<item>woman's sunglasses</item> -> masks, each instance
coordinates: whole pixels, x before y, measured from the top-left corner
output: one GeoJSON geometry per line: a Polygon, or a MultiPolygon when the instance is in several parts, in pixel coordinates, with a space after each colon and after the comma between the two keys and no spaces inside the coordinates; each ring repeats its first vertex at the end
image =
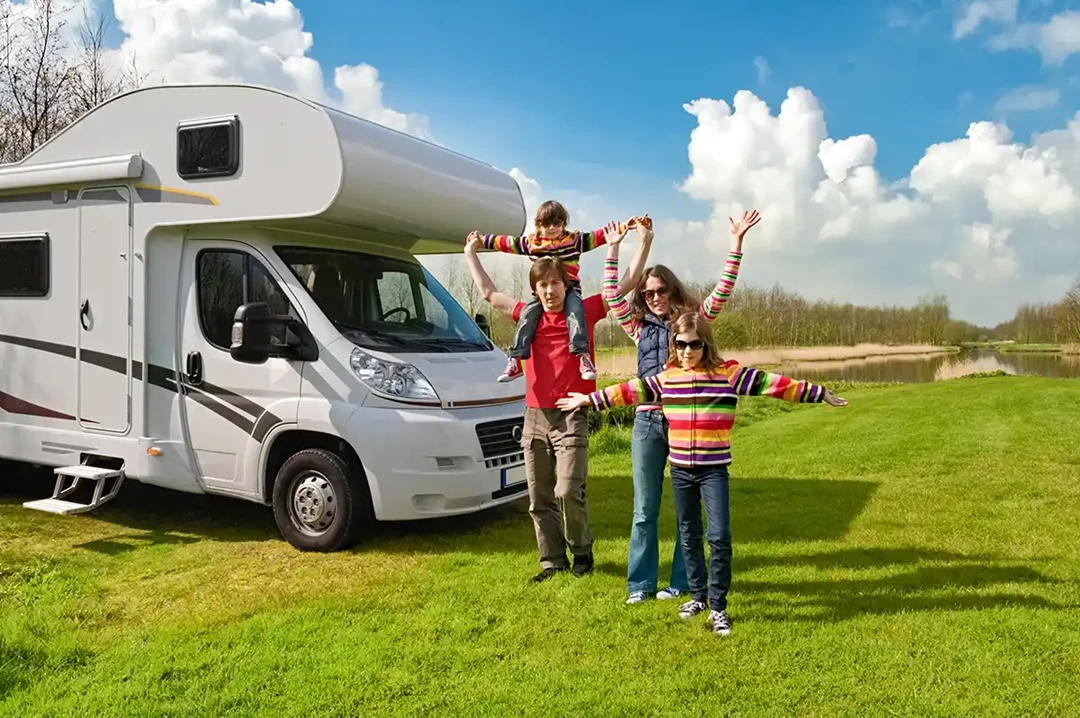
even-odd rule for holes
{"type": "Polygon", "coordinates": [[[663,298],[669,295],[669,288],[662,288],[660,289],[646,289],[641,293],[645,300],[650,301],[658,297],[663,298]]]}
{"type": "Polygon", "coordinates": [[[690,341],[676,340],[674,343],[676,350],[680,352],[689,349],[693,351],[703,350],[704,342],[700,339],[690,341]]]}

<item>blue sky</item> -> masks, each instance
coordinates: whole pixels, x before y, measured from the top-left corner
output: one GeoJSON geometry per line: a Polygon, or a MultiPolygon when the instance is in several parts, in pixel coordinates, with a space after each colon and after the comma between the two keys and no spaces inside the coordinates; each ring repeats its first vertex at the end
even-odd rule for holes
{"type": "MultiPolygon", "coordinates": [[[[1062,0],[917,0],[729,3],[562,2],[534,3],[337,0],[64,0],[95,3],[118,20],[110,39],[124,51],[137,53],[139,67],[166,81],[241,81],[280,86],[435,141],[509,171],[513,167],[541,185],[527,199],[565,198],[574,216],[597,225],[617,216],[648,211],[660,224],[652,255],[689,279],[707,281],[724,260],[728,214],[755,206],[764,216],[751,238],[740,281],[757,285],[778,283],[805,296],[871,304],[909,304],[930,293],[946,293],[956,316],[990,326],[1011,317],[1020,302],[1056,301],[1080,273],[1080,15],[1062,0]],[[703,98],[727,103],[704,102],[690,115],[683,106],[703,98]]],[[[582,270],[598,273],[601,257],[586,257],[582,270]]]]}
{"type": "MultiPolygon", "coordinates": [[[[362,60],[377,66],[386,85],[385,101],[397,110],[427,114],[440,141],[501,166],[527,166],[531,175],[563,183],[629,194],[645,202],[703,215],[708,209],[671,189],[688,174],[687,137],[695,123],[681,105],[702,96],[729,99],[738,89],[750,89],[776,109],[790,86],[807,86],[823,103],[831,137],[870,133],[878,142],[878,167],[888,181],[903,178],[930,144],[962,136],[971,120],[1007,118],[1018,138],[1063,124],[1080,98],[1080,89],[1069,82],[1078,69],[1075,60],[1062,68],[1044,69],[1036,52],[986,52],[980,37],[951,40],[959,3],[903,2],[687,2],[665,6],[650,2],[548,2],[543,5],[482,0],[450,6],[440,2],[348,0],[298,0],[308,30],[316,36],[312,54],[331,67],[362,60]],[[994,109],[1000,97],[1014,87],[1045,84],[1062,87],[1061,104],[1043,111],[1006,113],[994,109]],[[762,83],[753,62],[764,57],[771,72],[762,83]]],[[[1050,2],[1036,14],[1049,17],[1066,3],[1050,2]]]]}

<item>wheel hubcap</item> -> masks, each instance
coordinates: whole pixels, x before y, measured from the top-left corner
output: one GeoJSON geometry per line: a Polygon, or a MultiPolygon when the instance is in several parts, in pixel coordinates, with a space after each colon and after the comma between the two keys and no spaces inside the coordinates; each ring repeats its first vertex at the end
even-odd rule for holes
{"type": "Polygon", "coordinates": [[[299,477],[296,481],[291,504],[293,521],[302,532],[311,535],[318,535],[325,532],[332,524],[337,512],[337,501],[333,487],[326,477],[316,472],[309,472],[299,477]]]}

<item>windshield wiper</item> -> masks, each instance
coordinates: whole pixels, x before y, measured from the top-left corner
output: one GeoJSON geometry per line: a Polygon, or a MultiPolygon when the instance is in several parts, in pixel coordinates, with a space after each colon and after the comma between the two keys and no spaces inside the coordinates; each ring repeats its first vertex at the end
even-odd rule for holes
{"type": "Polygon", "coordinates": [[[338,321],[334,322],[338,327],[346,330],[364,334],[376,339],[400,346],[404,346],[409,343],[401,337],[396,335],[379,330],[371,328],[354,325],[345,322],[338,321]]]}

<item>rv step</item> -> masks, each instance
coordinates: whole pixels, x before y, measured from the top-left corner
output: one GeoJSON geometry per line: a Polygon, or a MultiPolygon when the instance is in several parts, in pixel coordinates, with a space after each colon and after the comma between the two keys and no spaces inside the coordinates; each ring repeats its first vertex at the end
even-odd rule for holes
{"type": "Polygon", "coordinates": [[[23,504],[24,507],[49,513],[65,515],[80,513],[91,510],[95,506],[58,499],[49,498],[27,502],[23,504]]]}
{"type": "Polygon", "coordinates": [[[52,497],[23,503],[24,508],[64,515],[75,514],[93,510],[115,497],[125,477],[123,469],[111,469],[86,465],[76,465],[54,469],[57,478],[52,497]],[[77,490],[83,480],[96,482],[91,502],[85,504],[71,501],[66,499],[77,490]],[[105,486],[112,479],[112,487],[106,492],[105,486]]]}

